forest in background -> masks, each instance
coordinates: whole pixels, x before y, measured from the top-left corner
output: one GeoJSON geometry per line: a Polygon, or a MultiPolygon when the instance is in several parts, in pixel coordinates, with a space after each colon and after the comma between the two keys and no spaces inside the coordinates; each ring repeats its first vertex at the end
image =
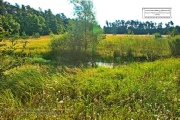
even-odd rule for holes
{"type": "MultiPolygon", "coordinates": [[[[20,36],[25,39],[28,36],[33,36],[37,37],[43,35],[48,35],[52,33],[55,34],[60,34],[64,33],[68,31],[68,26],[76,19],[67,18],[65,14],[63,13],[55,14],[54,15],[50,9],[42,11],[42,9],[36,10],[30,6],[28,4],[27,6],[23,5],[21,6],[16,3],[15,5],[11,5],[10,3],[0,0],[0,27],[1,39],[5,37],[6,38],[12,37],[17,38],[20,36]]],[[[163,23],[156,23],[152,21],[140,22],[142,21],[134,20],[127,20],[129,21],[121,20],[117,20],[114,22],[108,22],[108,20],[105,21],[106,24],[103,29],[104,33],[107,34],[152,34],[156,33],[163,34],[171,34],[176,35],[180,33],[180,27],[178,26],[174,26],[173,20],[167,23],[165,23],[165,25],[167,27],[163,27],[163,23]]]]}
{"type": "Polygon", "coordinates": [[[152,21],[148,21],[144,22],[136,20],[126,20],[128,21],[122,20],[117,20],[114,22],[108,22],[106,19],[106,26],[104,26],[104,33],[107,34],[151,34],[158,33],[162,35],[171,34],[172,30],[175,34],[179,34],[180,32],[180,26],[174,26],[174,22],[173,21],[169,21],[169,22],[164,24],[166,26],[164,27],[163,28],[163,23],[162,22],[158,23],[152,21]]]}
{"type": "Polygon", "coordinates": [[[11,4],[7,2],[2,2],[4,1],[0,0],[0,20],[1,32],[3,32],[5,38],[6,37],[10,37],[14,35],[21,35],[19,36],[27,35],[31,36],[36,33],[37,35],[37,33],[40,35],[47,35],[51,33],[57,34],[64,33],[66,30],[69,18],[68,18],[62,13],[61,13],[54,15],[50,9],[43,11],[42,10],[40,7],[39,10],[36,10],[30,6],[29,5],[25,6],[26,5],[19,6],[18,4],[12,5],[11,4]]]}

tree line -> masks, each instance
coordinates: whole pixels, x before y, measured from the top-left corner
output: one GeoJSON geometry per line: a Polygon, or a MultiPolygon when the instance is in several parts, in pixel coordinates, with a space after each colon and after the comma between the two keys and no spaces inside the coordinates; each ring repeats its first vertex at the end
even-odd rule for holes
{"type": "Polygon", "coordinates": [[[28,36],[32,36],[38,33],[39,35],[58,34],[64,34],[59,36],[53,36],[50,44],[51,48],[51,52],[48,57],[61,63],[67,63],[78,64],[90,62],[92,63],[92,66],[94,66],[95,62],[96,49],[97,45],[102,38],[103,40],[103,33],[102,28],[97,24],[93,9],[93,1],[89,0],[90,1],[80,0],[68,0],[74,7],[74,19],[67,18],[63,13],[54,15],[50,9],[44,11],[44,13],[41,9],[37,10],[32,8],[28,5],[26,6],[22,5],[21,8],[18,4],[12,5],[10,3],[0,0],[0,23],[1,37],[11,38],[12,42],[14,42],[14,37],[19,36],[23,37],[28,36]]]}
{"type": "Polygon", "coordinates": [[[34,9],[28,5],[26,6],[24,5],[20,6],[16,3],[15,5],[12,5],[6,1],[0,0],[0,27],[1,37],[3,32],[4,37],[10,37],[16,35],[28,35],[30,36],[36,33],[37,33],[40,35],[47,35],[51,33],[57,34],[62,33],[63,33],[66,31],[69,18],[68,18],[62,13],[54,15],[50,9],[43,11],[40,7],[38,11],[34,9]]]}
{"type": "Polygon", "coordinates": [[[155,34],[153,33],[168,34],[172,32],[172,31],[176,32],[176,34],[180,33],[180,26],[174,26],[174,22],[172,21],[171,21],[167,23],[165,23],[165,27],[163,27],[163,23],[162,22],[158,23],[151,21],[142,22],[137,20],[127,20],[129,21],[121,20],[117,20],[114,22],[108,22],[106,19],[106,26],[104,26],[104,33],[107,34],[155,34]]]}
{"type": "MultiPolygon", "coordinates": [[[[50,9],[43,11],[40,7],[38,11],[34,9],[30,6],[21,5],[21,6],[16,3],[15,5],[12,5],[6,1],[0,0],[0,40],[4,37],[28,36],[31,36],[35,34],[42,35],[48,35],[52,33],[54,34],[58,34],[67,32],[69,30],[68,26],[71,26],[72,22],[76,21],[76,20],[68,18],[62,13],[61,13],[54,15],[50,9]]],[[[180,33],[180,26],[174,26],[173,20],[167,23],[165,23],[165,27],[163,27],[163,23],[158,23],[150,21],[143,22],[136,20],[127,20],[129,21],[121,20],[117,20],[113,22],[108,22],[106,19],[106,24],[103,29],[105,34],[152,34],[156,33],[165,34],[173,33],[175,35],[180,33]]]]}

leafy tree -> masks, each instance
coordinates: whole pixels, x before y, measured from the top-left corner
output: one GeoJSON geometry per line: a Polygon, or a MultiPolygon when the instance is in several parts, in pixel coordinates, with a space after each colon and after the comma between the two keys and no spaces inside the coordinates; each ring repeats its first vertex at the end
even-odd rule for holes
{"type": "Polygon", "coordinates": [[[50,9],[46,10],[45,11],[44,17],[45,21],[45,27],[43,33],[45,34],[49,34],[51,31],[55,34],[59,33],[58,32],[58,25],[56,17],[55,17],[50,9]]]}
{"type": "Polygon", "coordinates": [[[107,19],[106,22],[106,26],[109,27],[109,23],[107,19]]]}
{"type": "Polygon", "coordinates": [[[169,23],[167,23],[165,24],[167,29],[171,27],[170,26],[169,23]]]}
{"type": "Polygon", "coordinates": [[[122,27],[123,26],[125,26],[125,20],[121,20],[122,27]]]}
{"type": "Polygon", "coordinates": [[[171,50],[172,55],[176,57],[179,57],[180,55],[180,38],[175,38],[173,39],[172,39],[168,42],[171,50]]]}
{"type": "Polygon", "coordinates": [[[61,14],[56,14],[57,26],[57,33],[64,33],[65,31],[65,25],[63,25],[64,23],[63,22],[63,18],[62,20],[61,14]]]}
{"type": "Polygon", "coordinates": [[[0,14],[0,43],[4,38],[4,30],[2,24],[2,16],[0,14]]]}
{"type": "Polygon", "coordinates": [[[73,63],[86,63],[91,60],[93,67],[95,62],[96,47],[98,43],[99,40],[101,39],[100,34],[102,31],[96,22],[93,10],[93,3],[89,1],[79,0],[81,1],[72,0],[74,1],[70,1],[74,6],[74,11],[75,19],[69,20],[68,27],[67,26],[68,33],[67,33],[62,37],[58,38],[54,38],[51,44],[52,50],[53,51],[55,51],[51,53],[56,56],[62,56],[58,58],[62,60],[61,61],[73,63]]]}
{"type": "Polygon", "coordinates": [[[114,21],[114,23],[112,23],[112,32],[115,36],[117,32],[117,25],[114,21]]]}
{"type": "Polygon", "coordinates": [[[138,28],[139,29],[144,29],[143,23],[140,22],[138,28]]]}
{"type": "Polygon", "coordinates": [[[42,33],[43,27],[44,29],[45,24],[44,22],[45,22],[44,18],[40,17],[42,16],[38,16],[35,14],[28,14],[28,18],[26,22],[28,23],[26,26],[26,30],[25,28],[26,31],[25,32],[29,35],[33,35],[33,33],[42,33]]]}
{"type": "Polygon", "coordinates": [[[169,22],[171,27],[175,26],[174,25],[174,22],[172,21],[169,22]]]}
{"type": "Polygon", "coordinates": [[[0,18],[2,21],[2,27],[5,32],[3,33],[6,33],[6,37],[10,37],[11,35],[18,34],[20,29],[20,27],[19,23],[18,23],[13,19],[12,15],[8,14],[10,15],[4,16],[0,16],[0,18]]]}
{"type": "Polygon", "coordinates": [[[176,28],[175,29],[174,27],[170,33],[171,36],[173,37],[179,34],[178,33],[178,32],[176,28]]]}
{"type": "Polygon", "coordinates": [[[97,44],[99,39],[98,38],[99,28],[97,24],[93,10],[93,3],[92,1],[78,0],[71,0],[71,4],[72,3],[74,4],[75,16],[77,17],[75,21],[74,27],[73,27],[71,32],[70,30],[70,35],[72,39],[72,43],[73,43],[75,47],[76,45],[78,50],[82,50],[87,51],[87,48],[90,47],[91,49],[92,61],[92,65],[94,65],[94,57],[97,44]]]}
{"type": "Polygon", "coordinates": [[[5,3],[1,0],[0,1],[0,15],[4,15],[5,13],[5,3]]]}

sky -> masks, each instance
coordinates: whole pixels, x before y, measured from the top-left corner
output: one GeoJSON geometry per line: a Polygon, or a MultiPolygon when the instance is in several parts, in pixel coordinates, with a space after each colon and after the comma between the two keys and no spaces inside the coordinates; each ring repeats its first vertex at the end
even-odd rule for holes
{"type": "MultiPolygon", "coordinates": [[[[174,21],[174,25],[180,25],[180,13],[179,0],[171,0],[173,1],[167,0],[93,0],[96,17],[97,22],[103,27],[105,25],[105,21],[108,20],[109,22],[113,22],[116,20],[126,20],[124,21],[130,20],[147,21],[151,21],[159,23],[159,22],[163,22],[164,24],[170,21],[174,21]],[[172,8],[171,10],[171,14],[172,18],[160,19],[161,18],[155,19],[143,19],[142,16],[142,8],[146,8],[147,7],[166,8],[172,8]]],[[[51,9],[51,11],[55,14],[60,13],[64,13],[67,17],[72,18],[73,16],[73,6],[67,1],[69,0],[4,0],[14,5],[16,3],[20,5],[29,5],[33,8],[38,10],[40,6],[43,10],[51,9]]]]}

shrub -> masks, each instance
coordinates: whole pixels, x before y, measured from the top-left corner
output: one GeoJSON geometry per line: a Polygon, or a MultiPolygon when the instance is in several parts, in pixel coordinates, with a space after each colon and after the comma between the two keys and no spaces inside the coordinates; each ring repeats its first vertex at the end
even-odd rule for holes
{"type": "Polygon", "coordinates": [[[55,36],[53,32],[51,30],[49,34],[52,39],[54,36],[55,36]]]}
{"type": "Polygon", "coordinates": [[[171,32],[169,30],[168,34],[172,37],[176,36],[177,34],[178,36],[178,32],[176,28],[173,28],[171,32]]]}
{"type": "Polygon", "coordinates": [[[20,38],[19,33],[14,33],[16,34],[13,34],[11,38],[12,40],[16,40],[20,38]]]}
{"type": "Polygon", "coordinates": [[[28,34],[27,36],[25,32],[22,32],[22,34],[21,38],[24,39],[28,39],[29,38],[28,34]]]}
{"type": "Polygon", "coordinates": [[[180,38],[175,38],[174,40],[170,41],[169,40],[169,44],[171,51],[172,55],[176,57],[179,56],[180,56],[180,38]]]}
{"type": "Polygon", "coordinates": [[[38,33],[33,33],[33,36],[31,37],[36,38],[40,38],[40,34],[38,33]]]}
{"type": "Polygon", "coordinates": [[[58,62],[63,63],[74,64],[78,64],[86,61],[89,56],[90,59],[90,53],[88,51],[84,51],[80,49],[81,50],[77,49],[73,49],[73,47],[70,39],[69,34],[65,33],[67,34],[61,35],[54,37],[53,38],[50,45],[51,49],[51,58],[57,61],[58,62]]]}
{"type": "Polygon", "coordinates": [[[154,35],[156,39],[161,38],[162,38],[161,34],[159,33],[154,33],[154,35]]]}

